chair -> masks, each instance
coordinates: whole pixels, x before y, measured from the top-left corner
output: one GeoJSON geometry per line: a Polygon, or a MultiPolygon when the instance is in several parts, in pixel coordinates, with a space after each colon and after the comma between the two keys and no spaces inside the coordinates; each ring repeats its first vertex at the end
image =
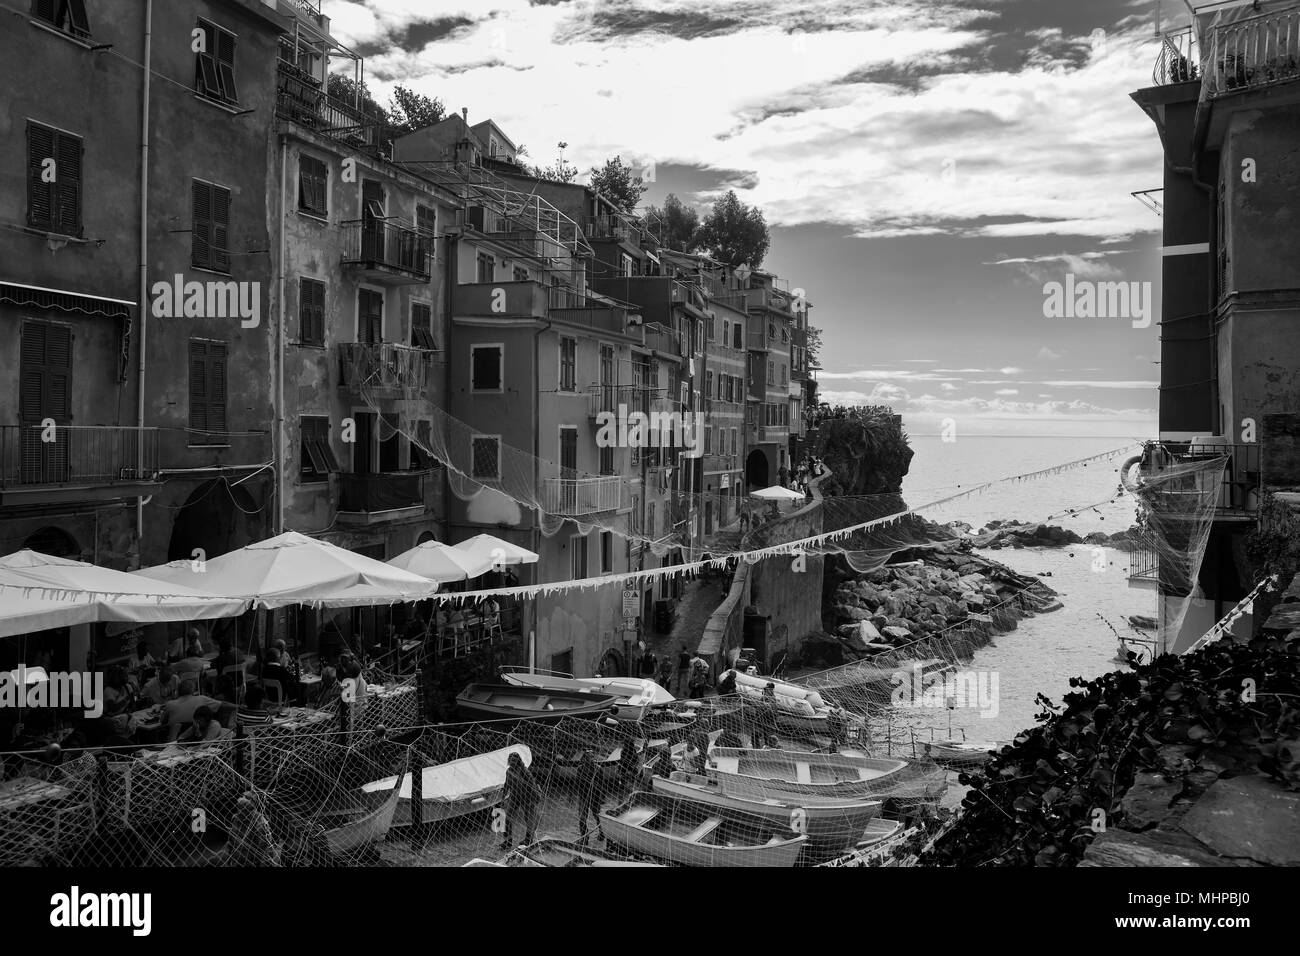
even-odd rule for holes
{"type": "Polygon", "coordinates": [[[261,684],[266,695],[265,699],[268,704],[273,704],[277,706],[284,706],[287,702],[285,692],[282,684],[279,680],[263,678],[261,684]]]}

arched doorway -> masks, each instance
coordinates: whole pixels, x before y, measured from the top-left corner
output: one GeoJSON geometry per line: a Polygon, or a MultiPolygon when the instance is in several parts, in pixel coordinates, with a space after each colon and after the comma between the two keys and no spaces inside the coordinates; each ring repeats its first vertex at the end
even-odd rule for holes
{"type": "Polygon", "coordinates": [[[769,487],[771,483],[769,475],[769,468],[767,456],[760,449],[753,449],[747,457],[745,470],[746,482],[750,487],[760,489],[769,487]]]}
{"type": "Polygon", "coordinates": [[[437,540],[433,532],[429,531],[423,531],[418,537],[416,544],[417,546],[428,542],[433,542],[437,540]]]}
{"type": "Polygon", "coordinates": [[[262,506],[242,485],[232,485],[219,478],[202,483],[194,489],[175,517],[169,542],[167,560],[190,560],[196,557],[195,550],[200,548],[204,559],[216,557],[264,537],[262,506]]]}
{"type": "Polygon", "coordinates": [[[81,548],[71,534],[61,528],[54,526],[45,526],[30,534],[22,545],[22,549],[27,549],[51,556],[80,560],[81,556],[81,548]]]}
{"type": "Polygon", "coordinates": [[[609,648],[604,652],[598,664],[596,673],[604,677],[621,676],[627,676],[622,652],[614,648],[609,648]]]}

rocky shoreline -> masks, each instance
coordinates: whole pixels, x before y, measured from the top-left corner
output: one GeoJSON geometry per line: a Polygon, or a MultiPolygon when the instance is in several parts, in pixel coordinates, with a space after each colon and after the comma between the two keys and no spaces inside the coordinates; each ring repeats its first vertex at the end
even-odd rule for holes
{"type": "MultiPolygon", "coordinates": [[[[1036,579],[970,552],[963,542],[960,547],[926,552],[916,560],[858,574],[842,562],[837,562],[839,582],[828,583],[823,612],[824,635],[805,639],[803,653],[805,661],[829,666],[871,658],[906,646],[914,657],[949,657],[953,652],[967,660],[978,648],[989,645],[997,634],[1015,629],[1020,618],[1061,608],[1055,591],[1036,579]]],[[[836,572],[828,567],[828,579],[836,572]]]]}
{"type": "Polygon", "coordinates": [[[1138,548],[1142,532],[1135,526],[1113,534],[1094,532],[1081,536],[1073,531],[1054,525],[1007,520],[990,522],[978,531],[974,531],[968,523],[952,521],[943,527],[976,548],[995,550],[1007,547],[1017,548],[1034,547],[1059,547],[1073,545],[1105,546],[1127,551],[1138,548]]]}

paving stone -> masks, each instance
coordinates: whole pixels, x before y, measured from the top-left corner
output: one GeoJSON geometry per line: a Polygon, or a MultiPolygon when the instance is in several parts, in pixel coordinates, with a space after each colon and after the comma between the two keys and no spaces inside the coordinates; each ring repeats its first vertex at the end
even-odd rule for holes
{"type": "Polygon", "coordinates": [[[1219,855],[1236,858],[1248,858],[1267,865],[1300,866],[1300,793],[1285,790],[1275,782],[1259,776],[1243,776],[1220,779],[1207,789],[1195,806],[1183,819],[1181,828],[1219,855]]]}

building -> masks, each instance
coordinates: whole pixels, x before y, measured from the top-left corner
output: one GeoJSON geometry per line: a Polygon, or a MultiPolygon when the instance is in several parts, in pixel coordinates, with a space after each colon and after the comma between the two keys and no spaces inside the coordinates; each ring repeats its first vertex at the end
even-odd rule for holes
{"type": "MultiPolygon", "coordinates": [[[[1191,601],[1179,634],[1169,636],[1169,650],[1178,651],[1204,632],[1252,588],[1243,551],[1244,537],[1256,523],[1261,494],[1272,489],[1300,486],[1300,257],[1300,182],[1288,171],[1300,138],[1300,76],[1293,67],[1300,55],[1300,3],[1199,4],[1189,26],[1163,35],[1151,86],[1132,95],[1155,124],[1164,147],[1161,356],[1159,442],[1147,448],[1143,472],[1157,475],[1161,460],[1196,461],[1226,454],[1228,461],[1199,578],[1192,590],[1173,588],[1158,556],[1150,555],[1133,570],[1132,582],[1162,589],[1162,619],[1185,599],[1191,601]]],[[[1237,625],[1245,633],[1252,624],[1248,616],[1237,625]]]]}

